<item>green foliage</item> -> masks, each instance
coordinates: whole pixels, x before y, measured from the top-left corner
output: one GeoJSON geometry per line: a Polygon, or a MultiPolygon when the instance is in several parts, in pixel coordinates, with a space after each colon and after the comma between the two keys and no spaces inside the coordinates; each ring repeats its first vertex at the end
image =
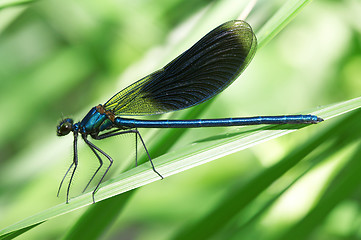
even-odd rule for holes
{"type": "Polygon", "coordinates": [[[244,128],[141,130],[158,171],[166,178],[160,182],[143,155],[140,160],[143,164],[134,168],[134,137],[118,138],[95,143],[113,156],[116,162],[108,179],[96,195],[97,204],[91,204],[91,192],[79,194],[98,164],[91,152],[81,144],[79,148],[80,166],[71,194],[70,204],[64,204],[64,191],[57,200],[56,192],[59,182],[71,161],[71,137],[58,138],[55,134],[55,127],[62,113],[67,116],[75,114],[74,119],[80,119],[92,106],[105,101],[119,90],[170,61],[211,29],[223,22],[238,17],[247,5],[244,1],[199,1],[193,4],[182,1],[48,1],[9,1],[1,5],[0,20],[0,105],[3,112],[0,126],[0,239],[11,239],[15,237],[26,239],[113,239],[117,238],[150,239],[330,239],[359,238],[360,160],[360,86],[360,28],[357,9],[361,7],[359,2],[318,1],[308,5],[309,1],[294,0],[279,4],[275,1],[260,1],[255,6],[247,19],[255,31],[259,41],[259,48],[254,60],[243,75],[216,99],[191,109],[179,112],[167,117],[177,119],[306,113],[315,113],[327,121],[313,126],[257,126],[244,128]],[[195,166],[218,159],[200,167],[195,166]]]}

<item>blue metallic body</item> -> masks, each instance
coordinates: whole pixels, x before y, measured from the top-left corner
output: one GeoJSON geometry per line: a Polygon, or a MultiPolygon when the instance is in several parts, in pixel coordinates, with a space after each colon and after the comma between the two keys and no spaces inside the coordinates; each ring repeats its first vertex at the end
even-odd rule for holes
{"type": "Polygon", "coordinates": [[[212,119],[205,119],[183,120],[142,120],[121,118],[119,117],[115,118],[114,125],[119,128],[185,128],[215,127],[240,126],[249,125],[272,124],[301,124],[314,123],[319,122],[320,119],[316,116],[312,115],[289,115],[285,116],[262,116],[254,117],[234,118],[212,119]]]}
{"type": "Polygon", "coordinates": [[[82,120],[81,122],[77,123],[79,130],[80,133],[87,134],[97,134],[100,132],[110,128],[114,125],[105,113],[100,113],[97,109],[97,107],[93,107],[82,120]]]}
{"type": "Polygon", "coordinates": [[[96,136],[101,132],[113,128],[124,129],[122,130],[141,128],[190,128],[213,127],[241,126],[248,125],[275,124],[309,124],[321,122],[321,119],[314,115],[295,115],[273,116],[261,116],[253,117],[233,118],[211,119],[176,120],[141,120],[118,117],[115,118],[113,122],[111,121],[106,113],[100,113],[94,106],[82,120],[81,122],[74,124],[74,128],[77,128],[80,133],[84,134],[88,134],[96,136]]]}

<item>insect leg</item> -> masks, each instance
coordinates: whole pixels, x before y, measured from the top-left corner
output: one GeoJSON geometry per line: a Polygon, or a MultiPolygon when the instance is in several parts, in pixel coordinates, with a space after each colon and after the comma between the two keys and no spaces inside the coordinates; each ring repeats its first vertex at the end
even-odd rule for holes
{"type": "Polygon", "coordinates": [[[70,166],[66,172],[60,183],[57,193],[57,197],[59,197],[59,194],[63,183],[67,175],[73,166],[74,164],[74,162],[72,162],[70,166]]]}
{"type": "Polygon", "coordinates": [[[74,174],[77,168],[78,164],[78,158],[77,145],[78,133],[74,132],[73,153],[73,162],[67,171],[61,182],[58,192],[58,195],[60,190],[60,189],[65,178],[69,171],[72,167],[74,164],[74,168],[71,175],[68,186],[67,190],[66,201],[67,205],[69,202],[69,195],[71,184],[73,180],[74,174]]]}
{"type": "Polygon", "coordinates": [[[84,189],[83,192],[84,193],[94,178],[98,172],[101,168],[103,164],[103,162],[101,158],[95,150],[91,147],[90,148],[96,156],[99,161],[100,165],[99,166],[92,176],[90,180],[84,189]]]}
{"type": "MultiPolygon", "coordinates": [[[[94,196],[97,190],[98,190],[101,183],[105,176],[108,172],[113,163],[113,159],[107,154],[103,151],[88,140],[84,134],[83,138],[86,144],[91,148],[93,152],[97,151],[103,155],[108,159],[110,163],[105,172],[102,176],[100,180],[92,193],[93,204],[94,202],[95,204],[95,198],[94,196]]],[[[95,155],[100,158],[98,155],[98,154],[95,155]]]]}
{"type": "Polygon", "coordinates": [[[151,163],[152,168],[155,173],[162,179],[164,178],[155,168],[150,156],[150,155],[142,138],[139,131],[136,129],[134,130],[133,130],[139,137],[146,152],[150,163],[151,163]]]}
{"type": "MultiPolygon", "coordinates": [[[[148,157],[149,161],[151,164],[153,171],[162,179],[164,178],[155,168],[147,148],[141,136],[139,131],[136,129],[124,130],[120,129],[116,129],[116,130],[93,137],[98,140],[103,139],[114,136],[121,135],[121,134],[134,133],[136,134],[136,139],[138,135],[140,139],[148,157]]],[[[137,164],[137,159],[136,160],[136,166],[137,164]]],[[[136,157],[137,158],[137,154],[136,157]]]]}

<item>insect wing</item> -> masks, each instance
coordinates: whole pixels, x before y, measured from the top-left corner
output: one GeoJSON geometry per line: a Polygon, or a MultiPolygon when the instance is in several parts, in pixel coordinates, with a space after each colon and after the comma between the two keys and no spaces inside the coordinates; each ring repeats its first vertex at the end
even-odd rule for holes
{"type": "Polygon", "coordinates": [[[257,43],[256,37],[248,23],[240,20],[235,20],[224,23],[207,34],[190,48],[172,61],[163,68],[151,74],[132,84],[115,95],[103,105],[107,110],[111,110],[117,115],[142,115],[159,114],[182,109],[187,108],[208,100],[223,90],[237,78],[247,66],[255,54],[257,43]]]}

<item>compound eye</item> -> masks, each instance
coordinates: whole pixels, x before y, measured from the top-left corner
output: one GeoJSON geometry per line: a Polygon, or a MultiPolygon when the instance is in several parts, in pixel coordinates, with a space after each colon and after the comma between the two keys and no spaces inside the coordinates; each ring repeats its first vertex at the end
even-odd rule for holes
{"type": "Polygon", "coordinates": [[[72,121],[64,121],[62,122],[61,122],[57,128],[57,135],[60,136],[64,136],[70,133],[71,130],[72,132],[73,125],[72,121]]]}

